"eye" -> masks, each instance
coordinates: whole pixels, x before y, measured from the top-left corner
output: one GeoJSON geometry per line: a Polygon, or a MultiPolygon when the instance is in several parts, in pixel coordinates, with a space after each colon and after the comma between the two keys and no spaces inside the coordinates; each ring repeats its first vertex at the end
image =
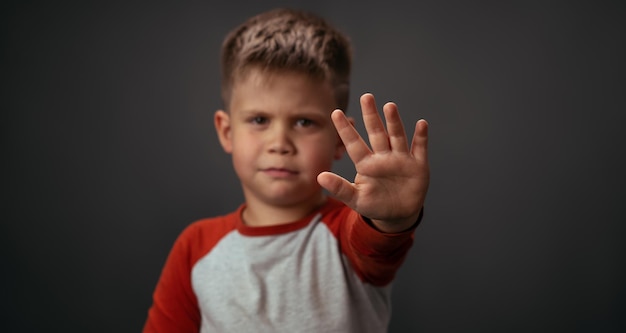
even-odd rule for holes
{"type": "Polygon", "coordinates": [[[268,119],[266,117],[260,116],[256,116],[249,119],[250,123],[258,125],[262,125],[267,123],[268,119]]]}
{"type": "Polygon", "coordinates": [[[310,127],[314,125],[314,123],[312,120],[304,118],[300,119],[299,118],[296,122],[297,126],[304,127],[310,127]]]}

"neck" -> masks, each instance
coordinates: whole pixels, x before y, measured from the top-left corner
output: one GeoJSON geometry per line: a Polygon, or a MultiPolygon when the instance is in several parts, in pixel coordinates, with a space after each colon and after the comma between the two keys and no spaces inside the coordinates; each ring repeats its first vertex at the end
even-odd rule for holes
{"type": "Polygon", "coordinates": [[[246,206],[242,215],[243,220],[246,225],[255,227],[287,224],[302,219],[320,207],[326,202],[326,198],[323,194],[313,200],[308,201],[308,202],[290,206],[277,206],[253,200],[246,200],[246,206]]]}

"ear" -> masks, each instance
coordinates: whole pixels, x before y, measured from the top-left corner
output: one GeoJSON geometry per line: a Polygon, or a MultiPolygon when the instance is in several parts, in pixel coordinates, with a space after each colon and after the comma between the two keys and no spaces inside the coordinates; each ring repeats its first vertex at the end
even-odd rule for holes
{"type": "Polygon", "coordinates": [[[222,147],[226,153],[232,153],[232,133],[230,119],[230,115],[226,112],[222,110],[217,110],[214,115],[214,123],[219,140],[222,147]]]}
{"type": "MultiPolygon", "coordinates": [[[[335,148],[334,159],[338,160],[342,158],[346,150],[345,146],[338,133],[337,134],[337,144],[335,148]]],[[[354,118],[352,117],[347,117],[348,120],[353,127],[354,127],[355,123],[354,118]]]]}

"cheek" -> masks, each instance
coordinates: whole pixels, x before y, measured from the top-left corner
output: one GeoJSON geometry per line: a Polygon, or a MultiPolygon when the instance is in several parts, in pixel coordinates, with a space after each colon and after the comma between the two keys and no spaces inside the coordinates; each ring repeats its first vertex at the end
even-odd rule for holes
{"type": "Polygon", "coordinates": [[[330,169],[334,160],[336,143],[331,140],[327,138],[318,138],[307,143],[307,148],[308,146],[306,157],[309,162],[317,169],[323,169],[325,170],[330,169]]]}
{"type": "Polygon", "coordinates": [[[258,150],[258,140],[252,139],[243,135],[233,136],[232,147],[233,147],[232,156],[234,162],[241,165],[242,164],[250,163],[255,157],[258,150]]]}
{"type": "Polygon", "coordinates": [[[244,152],[252,151],[256,145],[258,145],[260,141],[258,136],[253,132],[247,131],[243,129],[240,129],[233,131],[232,139],[233,149],[238,150],[244,152]]]}

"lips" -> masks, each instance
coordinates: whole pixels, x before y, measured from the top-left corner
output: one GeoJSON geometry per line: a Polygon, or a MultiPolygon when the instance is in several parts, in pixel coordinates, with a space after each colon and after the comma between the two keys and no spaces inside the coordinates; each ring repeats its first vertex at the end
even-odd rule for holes
{"type": "Polygon", "coordinates": [[[278,167],[272,167],[268,168],[262,169],[262,172],[271,177],[276,178],[287,178],[295,176],[299,173],[298,172],[294,170],[286,168],[278,167]]]}

